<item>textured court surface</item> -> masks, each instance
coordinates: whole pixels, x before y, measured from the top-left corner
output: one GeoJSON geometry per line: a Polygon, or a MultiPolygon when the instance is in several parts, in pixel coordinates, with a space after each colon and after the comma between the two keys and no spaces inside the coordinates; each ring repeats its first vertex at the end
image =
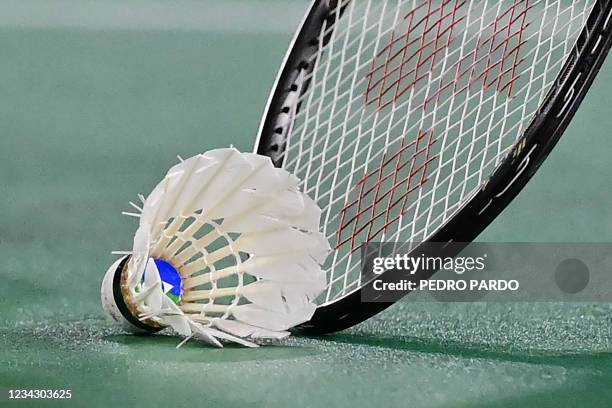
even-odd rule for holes
{"type": "MultiPolygon", "coordinates": [[[[125,4],[132,16],[147,10],[149,15],[133,26],[115,10],[120,2],[83,2],[69,13],[50,13],[52,3],[65,8],[77,2],[6,1],[6,11],[0,19],[0,195],[0,388],[71,388],[75,398],[59,406],[129,406],[149,402],[158,406],[311,406],[519,407],[611,406],[612,398],[612,306],[604,304],[398,304],[380,316],[352,330],[324,338],[296,338],[255,350],[229,347],[220,351],[192,341],[176,351],[177,338],[127,336],[104,319],[99,306],[99,286],[105,269],[112,260],[110,250],[128,249],[136,223],[118,214],[138,192],[148,192],[180,153],[182,157],[231,143],[243,150],[250,149],[264,101],[304,2],[232,1],[225,6],[180,0],[170,13],[165,2],[131,0],[125,4]],[[262,7],[274,9],[278,16],[239,16],[262,7]],[[221,24],[218,15],[235,16],[221,24]],[[228,27],[231,21],[240,23],[240,29],[228,27]]],[[[612,241],[610,170],[612,145],[612,64],[606,64],[591,93],[557,149],[518,199],[482,236],[483,241],[612,241]]],[[[28,406],[0,400],[1,406],[28,406]]]]}

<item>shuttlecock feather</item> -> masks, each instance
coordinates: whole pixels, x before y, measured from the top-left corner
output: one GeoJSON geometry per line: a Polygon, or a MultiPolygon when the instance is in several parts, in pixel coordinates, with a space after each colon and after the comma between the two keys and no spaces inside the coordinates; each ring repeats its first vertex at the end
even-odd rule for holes
{"type": "Polygon", "coordinates": [[[157,331],[169,326],[186,338],[195,337],[221,347],[220,339],[254,347],[257,339],[277,339],[289,335],[288,329],[310,319],[316,308],[314,300],[327,287],[326,276],[321,267],[329,251],[329,243],[319,231],[321,211],[312,199],[297,189],[299,179],[283,170],[275,168],[269,158],[253,154],[245,154],[232,148],[215,150],[182,161],[172,168],[146,199],[142,198],[142,208],[133,204],[140,221],[131,252],[114,263],[107,272],[102,287],[102,301],[106,311],[130,331],[157,331]]]}

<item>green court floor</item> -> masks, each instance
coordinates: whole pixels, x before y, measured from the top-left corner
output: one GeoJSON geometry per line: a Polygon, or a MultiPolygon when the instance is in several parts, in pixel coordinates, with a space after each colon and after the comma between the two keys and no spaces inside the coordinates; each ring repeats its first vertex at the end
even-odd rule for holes
{"type": "MultiPolygon", "coordinates": [[[[148,193],[179,155],[183,157],[229,144],[250,151],[267,94],[305,1],[175,2],[185,15],[169,15],[173,23],[164,24],[163,11],[134,28],[117,17],[118,2],[51,0],[6,1],[7,13],[0,21],[0,338],[0,406],[59,406],[116,407],[147,406],[242,407],[385,407],[612,407],[612,304],[473,304],[399,303],[377,317],[351,330],[321,338],[296,337],[255,350],[232,347],[215,349],[194,341],[177,350],[178,339],[164,336],[140,337],[126,335],[104,318],[99,302],[99,288],[105,268],[114,260],[110,250],[129,250],[136,222],[119,214],[138,193],[148,193]],[[239,30],[206,18],[201,29],[190,19],[189,7],[199,12],[214,4],[219,15],[264,7],[279,13],[286,23],[274,25],[271,17],[243,18],[239,30]],[[8,388],[69,388],[75,398],[62,402],[9,402],[5,396],[8,388]],[[51,12],[54,1],[61,7],[80,4],[77,15],[51,12]],[[103,21],[78,19],[94,6],[103,21]],[[27,19],[28,4],[42,13],[27,19]]],[[[539,173],[503,215],[480,238],[487,241],[612,242],[612,59],[606,65],[563,139],[539,173]]],[[[128,0],[131,13],[146,7],[146,1],[128,0]]],[[[162,11],[168,4],[158,0],[150,3],[162,11]]]]}

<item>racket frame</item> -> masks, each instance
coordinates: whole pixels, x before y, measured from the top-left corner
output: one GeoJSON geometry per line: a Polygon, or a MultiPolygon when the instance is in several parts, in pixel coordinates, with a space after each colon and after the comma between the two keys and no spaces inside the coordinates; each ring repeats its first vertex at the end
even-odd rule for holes
{"type": "MultiPolygon", "coordinates": [[[[489,177],[450,219],[428,238],[428,242],[445,244],[454,243],[443,250],[436,244],[436,256],[455,256],[481,233],[508,205],[518,194],[532,177],[552,150],[569,124],[600,69],[612,44],[612,1],[597,0],[556,80],[524,133],[489,177]]],[[[341,17],[343,10],[334,11],[336,1],[314,0],[293,39],[269,98],[260,127],[255,146],[255,153],[269,156],[277,167],[283,167],[285,148],[292,118],[300,106],[289,104],[308,90],[308,81],[296,85],[300,77],[309,74],[314,69],[322,24],[333,25],[336,14],[341,17]]],[[[360,290],[370,282],[363,282],[361,287],[338,299],[319,306],[311,320],[298,327],[301,331],[312,334],[324,334],[349,328],[384,310],[392,304],[388,302],[362,302],[360,290]]],[[[433,272],[416,271],[416,279],[429,279],[433,272]]],[[[377,279],[388,280],[398,273],[392,270],[380,275],[377,279]]],[[[427,242],[416,247],[411,253],[427,252],[427,242]]]]}

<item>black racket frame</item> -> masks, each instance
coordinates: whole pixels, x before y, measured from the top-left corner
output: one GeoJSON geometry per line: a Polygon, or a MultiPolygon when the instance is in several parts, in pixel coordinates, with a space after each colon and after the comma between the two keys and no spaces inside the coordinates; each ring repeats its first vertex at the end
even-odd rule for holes
{"type": "MultiPolygon", "coordinates": [[[[509,153],[488,179],[462,208],[436,232],[429,237],[428,242],[437,243],[453,243],[444,254],[436,244],[437,256],[455,256],[490,224],[518,194],[532,177],[552,150],[569,124],[600,69],[612,44],[612,1],[597,0],[595,5],[556,81],[530,124],[509,153]]],[[[314,70],[319,43],[325,45],[330,38],[336,19],[342,18],[343,12],[349,1],[344,0],[339,11],[337,1],[323,0],[314,0],[290,46],[290,50],[285,58],[269,99],[260,127],[255,148],[256,153],[269,156],[277,167],[282,167],[291,116],[301,107],[289,105],[308,89],[309,80],[297,85],[298,78],[303,78],[314,70]],[[323,42],[319,37],[324,23],[326,28],[323,42]]],[[[312,319],[298,328],[302,331],[311,334],[322,334],[338,331],[356,325],[390,306],[388,302],[361,302],[361,291],[368,281],[362,287],[341,298],[318,307],[312,319]]],[[[415,275],[415,279],[428,279],[433,273],[420,271],[415,275]]],[[[391,280],[396,271],[389,271],[378,278],[391,280]]],[[[428,251],[423,245],[414,249],[420,253],[428,251]]]]}

